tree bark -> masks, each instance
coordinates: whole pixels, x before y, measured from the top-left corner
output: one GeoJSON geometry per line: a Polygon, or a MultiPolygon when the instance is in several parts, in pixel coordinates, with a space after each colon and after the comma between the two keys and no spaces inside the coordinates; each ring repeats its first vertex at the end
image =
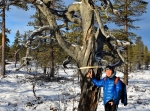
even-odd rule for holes
{"type": "Polygon", "coordinates": [[[125,64],[124,69],[124,82],[127,86],[128,84],[128,66],[129,65],[125,64]]]}
{"type": "Polygon", "coordinates": [[[51,40],[51,41],[50,45],[51,43],[50,48],[50,77],[54,77],[54,57],[53,52],[54,54],[53,45],[53,40],[51,40]]]}
{"type": "MultiPolygon", "coordinates": [[[[81,52],[82,57],[81,55],[78,59],[79,61],[79,67],[86,66],[92,66],[94,63],[94,57],[95,49],[94,44],[95,44],[94,40],[95,40],[93,33],[92,33],[94,29],[93,30],[94,17],[94,13],[93,8],[88,1],[84,0],[86,1],[82,1],[81,6],[80,5],[81,9],[80,10],[82,18],[83,37],[83,50],[81,52]]],[[[100,92],[99,88],[95,87],[92,85],[90,80],[89,80],[85,77],[88,70],[81,70],[81,78],[80,82],[81,88],[81,94],[79,103],[78,107],[78,111],[96,111],[97,109],[98,101],[100,96],[100,92]]],[[[102,74],[101,70],[100,68],[98,74],[102,74]]]]}
{"type": "Polygon", "coordinates": [[[16,51],[15,51],[14,55],[15,67],[16,69],[16,65],[18,60],[18,52],[21,50],[19,49],[16,51]]]}
{"type": "MultiPolygon", "coordinates": [[[[125,3],[124,8],[126,15],[125,13],[124,20],[124,30],[126,34],[126,40],[128,40],[128,22],[127,9],[127,0],[124,0],[125,3]]],[[[127,86],[128,84],[128,64],[125,64],[124,67],[124,82],[127,86]]],[[[125,54],[126,54],[126,60],[128,63],[128,47],[125,54]]]]}
{"type": "Polygon", "coordinates": [[[4,4],[2,10],[2,61],[1,72],[1,76],[4,77],[5,75],[5,0],[2,0],[2,4],[4,4]]]}
{"type": "Polygon", "coordinates": [[[43,69],[43,73],[45,76],[47,72],[46,68],[48,67],[44,66],[43,69]]]}

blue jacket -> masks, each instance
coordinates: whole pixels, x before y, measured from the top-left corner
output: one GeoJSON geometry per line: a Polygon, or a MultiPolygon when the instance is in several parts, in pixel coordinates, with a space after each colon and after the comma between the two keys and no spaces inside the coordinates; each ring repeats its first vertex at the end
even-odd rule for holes
{"type": "Polygon", "coordinates": [[[113,100],[116,105],[120,104],[119,103],[120,97],[121,99],[121,95],[122,87],[121,82],[119,79],[116,85],[115,84],[114,82],[116,77],[115,75],[113,78],[110,78],[106,77],[100,80],[98,80],[94,78],[92,78],[92,80],[93,84],[97,86],[98,87],[103,87],[103,100],[105,105],[109,100],[113,100]]]}

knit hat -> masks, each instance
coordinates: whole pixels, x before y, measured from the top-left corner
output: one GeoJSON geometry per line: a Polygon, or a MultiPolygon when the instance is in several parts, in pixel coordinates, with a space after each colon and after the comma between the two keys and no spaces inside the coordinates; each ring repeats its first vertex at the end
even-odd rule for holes
{"type": "Polygon", "coordinates": [[[109,65],[107,66],[106,66],[105,70],[109,69],[110,71],[111,69],[113,74],[114,72],[114,67],[113,67],[109,65]]]}

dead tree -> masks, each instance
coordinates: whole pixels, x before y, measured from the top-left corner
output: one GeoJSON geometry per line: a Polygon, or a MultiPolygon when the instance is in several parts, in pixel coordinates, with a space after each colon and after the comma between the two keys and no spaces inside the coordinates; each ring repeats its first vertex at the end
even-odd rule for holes
{"type": "Polygon", "coordinates": [[[14,52],[14,55],[15,67],[16,68],[17,61],[18,57],[18,53],[20,50],[21,49],[16,49],[18,50],[14,52]]]}
{"type": "MultiPolygon", "coordinates": [[[[76,2],[70,5],[67,10],[61,11],[60,11],[47,7],[46,3],[41,0],[17,0],[15,1],[21,2],[26,1],[24,2],[32,3],[37,6],[40,10],[45,16],[46,17],[49,24],[48,26],[44,26],[33,32],[29,38],[29,42],[33,42],[35,37],[36,40],[40,37],[36,36],[42,31],[47,30],[52,30],[54,34],[54,36],[59,44],[69,56],[75,60],[79,68],[81,67],[90,66],[100,66],[94,69],[95,77],[99,79],[101,78],[103,68],[105,67],[104,63],[107,64],[111,65],[114,67],[120,66],[122,63],[126,63],[122,55],[121,54],[122,50],[120,50],[120,47],[125,47],[130,44],[130,42],[120,41],[115,38],[108,29],[104,26],[99,13],[100,13],[95,5],[93,0],[83,0],[80,2],[76,2]],[[70,22],[78,24],[82,26],[83,37],[82,38],[82,46],[78,45],[75,45],[71,44],[64,40],[63,35],[61,32],[61,28],[67,26],[68,22],[70,22]],[[110,64],[110,61],[104,60],[105,56],[109,56],[113,58],[119,60],[114,63],[115,64],[110,64]],[[57,24],[55,16],[62,17],[64,21],[64,24],[60,25],[57,24]],[[100,28],[97,27],[97,30],[95,30],[94,23],[94,14],[95,16],[100,28]],[[104,45],[107,45],[110,50],[110,52],[105,51],[104,49],[104,45]],[[76,17],[74,13],[78,13],[79,11],[80,17],[76,17]]],[[[83,68],[82,70],[80,69],[79,71],[81,79],[80,80],[81,93],[78,107],[78,111],[96,111],[97,109],[98,101],[100,96],[100,92],[99,88],[93,87],[93,86],[90,81],[86,77],[86,73],[87,73],[89,69],[83,68]]],[[[103,0],[107,7],[113,9],[110,0],[103,0]]],[[[30,48],[32,49],[32,47],[30,44],[30,48]]],[[[113,12],[115,12],[114,9],[113,12]]]]}

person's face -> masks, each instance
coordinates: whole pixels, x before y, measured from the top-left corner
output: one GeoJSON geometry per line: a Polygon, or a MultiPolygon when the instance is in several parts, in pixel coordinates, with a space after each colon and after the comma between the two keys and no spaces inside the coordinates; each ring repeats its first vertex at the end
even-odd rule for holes
{"type": "Polygon", "coordinates": [[[109,77],[112,75],[112,70],[108,69],[106,69],[106,76],[109,77]]]}

